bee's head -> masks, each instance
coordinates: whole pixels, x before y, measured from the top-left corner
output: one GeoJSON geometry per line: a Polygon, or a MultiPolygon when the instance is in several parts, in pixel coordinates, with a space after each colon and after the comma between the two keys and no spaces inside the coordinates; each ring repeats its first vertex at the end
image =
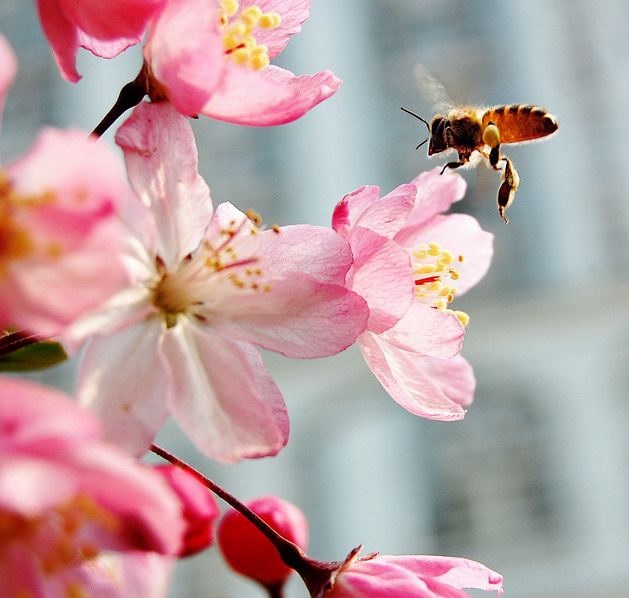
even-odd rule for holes
{"type": "Polygon", "coordinates": [[[448,122],[446,116],[438,113],[431,121],[430,130],[430,140],[428,152],[428,155],[432,155],[448,149],[448,144],[446,138],[446,123],[448,122]]]}

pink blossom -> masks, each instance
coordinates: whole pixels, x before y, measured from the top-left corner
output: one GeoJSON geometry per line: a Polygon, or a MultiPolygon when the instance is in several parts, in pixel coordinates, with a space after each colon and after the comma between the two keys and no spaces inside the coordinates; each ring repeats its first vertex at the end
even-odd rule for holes
{"type": "Polygon", "coordinates": [[[402,596],[409,598],[470,598],[463,588],[473,588],[488,591],[496,591],[498,596],[502,594],[502,576],[477,562],[463,558],[417,555],[407,556],[371,555],[359,560],[354,554],[333,576],[330,589],[323,592],[323,598],[398,598],[402,596]]]}
{"type": "Polygon", "coordinates": [[[389,394],[401,405],[412,413],[432,419],[447,420],[461,419],[465,413],[463,407],[472,402],[475,381],[471,367],[459,354],[468,315],[450,310],[448,303],[479,280],[486,273],[492,254],[492,235],[482,230],[474,218],[460,214],[444,215],[440,213],[464,195],[465,187],[464,179],[449,171],[441,175],[436,169],[419,176],[409,184],[402,185],[381,199],[378,187],[364,187],[344,197],[334,210],[333,228],[348,240],[354,254],[354,263],[347,276],[347,286],[365,297],[370,308],[368,327],[358,341],[367,363],[389,394]]]}
{"type": "Polygon", "coordinates": [[[78,48],[82,47],[101,57],[113,58],[128,47],[141,41],[149,19],[163,7],[167,0],[37,0],[37,5],[43,30],[51,46],[55,58],[63,76],[67,81],[77,82],[80,78],[75,65],[78,48]]]}
{"type": "MultiPolygon", "coordinates": [[[[277,548],[251,523],[240,513],[231,509],[221,520],[218,530],[218,543],[224,558],[233,570],[242,575],[251,578],[268,588],[276,590],[283,585],[293,570],[284,564],[279,555],[277,548]]],[[[308,524],[303,512],[293,504],[274,496],[265,496],[245,502],[245,505],[282,536],[305,550],[308,542],[308,524]]]]}
{"type": "MultiPolygon", "coordinates": [[[[121,262],[120,232],[115,214],[119,201],[131,192],[124,178],[121,166],[112,151],[90,139],[83,132],[46,129],[39,136],[33,148],[22,158],[0,170],[0,288],[3,299],[0,305],[0,327],[22,327],[44,336],[51,336],[60,332],[85,311],[94,308],[124,284],[125,275],[121,262]]],[[[15,73],[15,58],[6,40],[0,36],[0,108],[15,73]]]]}
{"type": "Polygon", "coordinates": [[[87,350],[80,375],[79,396],[103,418],[107,438],[122,444],[135,453],[143,452],[168,415],[172,413],[192,441],[207,455],[227,462],[277,453],[286,443],[290,424],[281,394],[270,377],[254,345],[293,357],[310,358],[334,355],[352,344],[365,328],[368,312],[364,299],[343,286],[352,258],[348,244],[330,229],[303,225],[259,231],[247,216],[228,203],[221,204],[214,215],[208,187],[198,173],[195,141],[187,120],[166,103],[140,105],[117,133],[117,141],[125,153],[130,180],[141,201],[131,204],[129,223],[136,233],[129,240],[128,266],[133,283],[95,314],[76,326],[68,340],[78,341],[96,334],[87,350]]]}
{"type": "MultiPolygon", "coordinates": [[[[10,596],[35,596],[97,595],[91,591],[101,583],[91,573],[101,558],[113,551],[122,555],[148,551],[168,555],[176,554],[180,547],[183,525],[180,502],[161,477],[147,467],[136,462],[118,448],[100,441],[98,420],[60,392],[15,378],[0,378],[0,517],[3,532],[0,538],[0,577],[4,594],[10,596]]],[[[115,592],[107,595],[116,596],[140,595],[115,592]]]]}
{"type": "Polygon", "coordinates": [[[183,513],[186,523],[186,527],[179,556],[190,556],[203,550],[213,543],[213,525],[220,513],[212,494],[201,482],[187,471],[171,465],[161,465],[153,468],[165,478],[179,497],[183,505],[183,513]]]}
{"type": "Polygon", "coordinates": [[[288,70],[268,64],[283,50],[291,35],[300,32],[302,23],[309,17],[310,0],[224,0],[220,4],[204,0],[170,0],[169,4],[150,25],[148,39],[144,52],[150,74],[150,94],[153,99],[168,99],[183,115],[194,116],[201,114],[237,124],[263,126],[283,124],[299,118],[316,105],[335,93],[341,82],[328,70],[312,75],[297,76],[288,70]]]}

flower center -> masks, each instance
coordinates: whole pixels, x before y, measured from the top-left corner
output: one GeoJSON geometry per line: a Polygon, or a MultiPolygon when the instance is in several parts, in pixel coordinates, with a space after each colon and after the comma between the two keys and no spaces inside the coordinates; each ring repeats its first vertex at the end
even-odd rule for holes
{"type": "Polygon", "coordinates": [[[262,44],[258,45],[253,34],[255,29],[273,29],[279,26],[282,18],[276,13],[263,13],[262,9],[256,5],[250,6],[238,14],[241,4],[236,0],[222,0],[219,6],[221,26],[225,47],[225,52],[227,56],[238,64],[248,66],[255,70],[263,69],[270,64],[267,46],[262,44]]]}
{"type": "Polygon", "coordinates": [[[213,238],[204,241],[196,254],[183,260],[177,269],[167,271],[158,257],[158,271],[162,271],[158,281],[152,288],[153,297],[152,302],[161,312],[169,328],[175,325],[179,315],[187,315],[201,321],[205,320],[213,305],[233,295],[234,289],[245,292],[268,292],[271,287],[264,279],[264,274],[257,264],[259,260],[252,252],[252,246],[248,243],[251,237],[259,232],[249,218],[243,218],[238,224],[235,220],[229,224],[213,238]]]}
{"type": "Polygon", "coordinates": [[[51,241],[38,246],[29,230],[23,223],[28,217],[28,210],[34,210],[54,200],[54,196],[50,193],[45,193],[40,196],[28,197],[21,196],[15,192],[4,172],[0,169],[0,279],[4,276],[11,263],[29,256],[36,252],[40,252],[51,258],[59,256],[62,252],[62,247],[57,243],[51,241]]]}
{"type": "MultiPolygon", "coordinates": [[[[454,299],[457,289],[451,282],[459,279],[459,274],[452,266],[456,257],[450,252],[442,248],[440,244],[435,242],[431,242],[427,244],[422,244],[419,249],[411,253],[415,277],[415,296],[417,300],[439,310],[455,314],[464,327],[469,323],[469,317],[465,312],[452,310],[448,306],[454,299]]],[[[464,259],[460,254],[456,259],[461,263],[464,259]]]]}
{"type": "MultiPolygon", "coordinates": [[[[6,511],[0,514],[0,558],[4,558],[4,553],[18,543],[39,560],[40,568],[44,575],[52,576],[65,569],[75,567],[98,556],[100,550],[90,538],[94,536],[93,527],[104,529],[106,533],[115,532],[120,522],[111,512],[105,510],[89,496],[77,495],[63,505],[59,505],[39,516],[29,517],[6,511]]],[[[25,595],[30,595],[24,587],[25,595]]]]}

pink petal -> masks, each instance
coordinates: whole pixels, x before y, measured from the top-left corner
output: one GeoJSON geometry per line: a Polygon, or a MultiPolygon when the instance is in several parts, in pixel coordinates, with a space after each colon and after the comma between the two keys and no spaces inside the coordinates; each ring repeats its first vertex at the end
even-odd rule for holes
{"type": "Polygon", "coordinates": [[[0,34],[0,120],[1,120],[6,97],[15,77],[17,70],[17,63],[14,52],[6,38],[0,34]]]}
{"type": "Polygon", "coordinates": [[[315,358],[333,355],[352,345],[360,333],[364,331],[369,313],[367,306],[363,298],[342,286],[321,284],[311,277],[300,273],[289,273],[285,278],[272,281],[268,292],[239,293],[237,289],[221,301],[214,304],[204,313],[207,325],[224,336],[256,344],[262,347],[291,357],[302,358],[315,358]]]}
{"type": "Polygon", "coordinates": [[[175,264],[197,248],[202,239],[213,211],[209,188],[198,172],[198,157],[193,133],[187,120],[166,103],[142,103],[135,108],[132,115],[117,132],[116,141],[124,151],[129,177],[132,185],[144,203],[149,207],[158,228],[158,245],[156,252],[166,264],[175,264]]]}
{"type": "Polygon", "coordinates": [[[422,355],[446,359],[455,355],[461,350],[465,330],[455,315],[441,311],[413,301],[410,308],[395,326],[382,334],[382,339],[388,343],[401,349],[422,355]]]}
{"type": "Polygon", "coordinates": [[[493,254],[493,234],[483,230],[474,217],[463,214],[451,214],[449,215],[438,215],[420,226],[406,225],[395,238],[395,241],[408,248],[417,248],[420,244],[434,241],[440,243],[443,248],[451,252],[456,256],[463,256],[463,262],[456,261],[453,266],[461,277],[454,283],[457,288],[457,296],[461,294],[476,284],[485,275],[489,268],[493,254]]]}
{"type": "Polygon", "coordinates": [[[206,116],[237,124],[257,126],[268,126],[288,123],[302,116],[312,108],[335,93],[342,82],[329,71],[325,71],[312,75],[305,75],[297,77],[291,72],[272,65],[260,71],[255,71],[225,60],[225,75],[219,87],[200,112],[206,116]]]}
{"type": "Polygon", "coordinates": [[[96,56],[108,59],[114,58],[128,48],[139,43],[142,39],[142,36],[120,37],[110,40],[105,41],[89,35],[79,30],[78,33],[78,45],[83,48],[86,49],[96,56]]]}
{"type": "Polygon", "coordinates": [[[271,230],[262,231],[252,237],[250,241],[252,245],[251,253],[257,257],[265,277],[275,278],[288,271],[296,271],[309,274],[322,283],[343,284],[346,274],[352,263],[352,252],[347,242],[331,229],[319,226],[304,225],[282,226],[278,232],[271,230]]]}
{"type": "Polygon", "coordinates": [[[144,50],[144,55],[150,66],[152,74],[163,88],[168,98],[179,112],[187,116],[195,116],[200,113],[221,80],[225,64],[224,51],[224,43],[218,27],[219,20],[214,4],[205,0],[170,0],[158,18],[152,23],[144,50]]]}
{"type": "Polygon", "coordinates": [[[499,574],[480,563],[469,559],[443,556],[394,556],[384,555],[377,558],[386,564],[402,567],[416,575],[434,578],[441,582],[460,589],[473,588],[488,591],[498,591],[498,595],[502,594],[502,585],[503,577],[499,574]]]}
{"type": "Polygon", "coordinates": [[[448,209],[453,203],[462,199],[465,193],[466,187],[465,179],[448,169],[442,175],[440,174],[442,167],[437,167],[430,171],[424,172],[410,182],[417,187],[417,196],[414,207],[407,221],[407,226],[417,226],[426,222],[436,215],[448,209]]]}
{"type": "Polygon", "coordinates": [[[380,188],[371,186],[365,186],[345,196],[337,205],[334,211],[332,223],[334,229],[342,235],[347,236],[349,229],[356,225],[368,228],[381,235],[392,239],[404,224],[413,206],[417,189],[412,184],[403,184],[381,198],[379,196],[380,188]]]}
{"type": "Polygon", "coordinates": [[[468,407],[473,401],[476,386],[476,382],[473,370],[470,364],[460,354],[448,359],[440,359],[429,357],[422,357],[422,368],[448,398],[463,407],[468,407]]]}
{"type": "Polygon", "coordinates": [[[309,17],[310,0],[242,0],[240,4],[240,12],[250,6],[257,5],[265,13],[276,12],[282,19],[279,27],[272,29],[256,29],[253,34],[258,45],[266,45],[270,59],[276,57],[284,48],[288,42],[289,36],[300,32],[302,23],[309,17]]]}
{"type": "Polygon", "coordinates": [[[348,237],[354,256],[354,262],[347,279],[347,287],[361,295],[367,302],[370,312],[367,330],[379,334],[393,327],[409,310],[414,299],[414,284],[409,254],[392,241],[368,229],[357,226],[351,230],[348,237]]]}
{"type": "Polygon", "coordinates": [[[166,0],[55,0],[69,21],[88,35],[103,40],[111,40],[121,37],[135,37],[139,43],[143,35],[148,21],[165,4],[166,0]]]}
{"type": "Polygon", "coordinates": [[[78,37],[78,32],[75,26],[67,17],[59,4],[58,0],[37,0],[37,6],[43,31],[49,42],[55,59],[64,78],[71,82],[76,82],[81,78],[76,69],[75,63],[79,44],[78,37]]]}
{"type": "Polygon", "coordinates": [[[419,355],[398,348],[388,343],[380,337],[367,332],[360,337],[358,341],[364,357],[369,367],[392,398],[405,409],[416,415],[430,419],[448,421],[459,420],[464,417],[465,411],[456,403],[448,398],[422,367],[423,358],[419,355]]]}
{"type": "Polygon", "coordinates": [[[77,392],[79,400],[98,414],[103,423],[105,439],[122,446],[135,455],[143,454],[167,417],[166,394],[170,382],[158,352],[158,346],[163,333],[162,322],[155,318],[137,324],[107,337],[93,339],[87,349],[81,368],[77,392]]]}
{"type": "Polygon", "coordinates": [[[199,449],[212,458],[231,464],[243,458],[254,458],[277,454],[287,442],[289,430],[288,416],[280,392],[270,377],[257,351],[251,346],[212,335],[184,321],[166,332],[162,349],[173,379],[169,402],[173,414],[186,433],[199,449]]]}

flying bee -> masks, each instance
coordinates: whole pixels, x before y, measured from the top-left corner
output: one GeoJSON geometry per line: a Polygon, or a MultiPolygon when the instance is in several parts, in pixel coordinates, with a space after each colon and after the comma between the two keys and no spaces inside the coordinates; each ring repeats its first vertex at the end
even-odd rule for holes
{"type": "MultiPolygon", "coordinates": [[[[420,116],[405,108],[403,110],[422,121],[428,128],[429,137],[417,146],[416,150],[429,141],[428,156],[452,149],[458,151],[458,160],[446,163],[442,170],[441,174],[448,168],[455,169],[468,164],[474,164],[479,158],[485,160],[493,169],[502,171],[502,182],[498,192],[498,207],[500,216],[508,223],[504,212],[512,204],[519,181],[519,177],[510,159],[500,153],[501,144],[515,144],[543,138],[552,134],[559,128],[554,116],[541,107],[520,104],[502,105],[485,108],[460,106],[455,108],[448,100],[444,111],[435,115],[430,123],[420,116]]],[[[422,87],[433,95],[437,92],[442,98],[447,96],[441,84],[419,64],[415,73],[422,87]]]]}

